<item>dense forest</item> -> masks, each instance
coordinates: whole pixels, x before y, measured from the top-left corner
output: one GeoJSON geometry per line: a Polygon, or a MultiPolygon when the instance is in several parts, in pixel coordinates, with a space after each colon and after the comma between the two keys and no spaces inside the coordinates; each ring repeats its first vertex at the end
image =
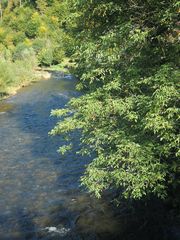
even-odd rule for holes
{"type": "Polygon", "coordinates": [[[179,24],[178,15],[180,11],[179,1],[173,0],[97,0],[86,1],[82,0],[39,0],[35,1],[1,0],[0,46],[0,89],[14,81],[14,77],[22,74],[26,77],[35,66],[49,66],[53,64],[61,64],[64,58],[69,58],[73,65],[72,73],[79,78],[77,89],[83,93],[81,97],[72,99],[65,109],[53,110],[52,115],[61,118],[50,134],[55,135],[63,135],[67,141],[67,145],[61,146],[59,150],[63,155],[74,147],[71,142],[72,132],[79,131],[80,135],[80,148],[78,154],[88,155],[91,161],[81,179],[82,184],[92,193],[99,197],[106,191],[116,192],[116,199],[119,203],[122,199],[147,201],[151,199],[160,199],[178,208],[180,196],[179,127],[179,93],[178,89],[179,65],[179,24]]]}
{"type": "Polygon", "coordinates": [[[0,27],[0,89],[1,95],[11,93],[11,87],[25,84],[26,82],[30,82],[35,79],[34,70],[37,66],[49,66],[53,64],[61,63],[65,56],[63,44],[68,41],[67,37],[61,28],[64,11],[62,5],[57,1],[30,1],[2,0],[0,3],[0,14],[1,16],[0,27]]]}

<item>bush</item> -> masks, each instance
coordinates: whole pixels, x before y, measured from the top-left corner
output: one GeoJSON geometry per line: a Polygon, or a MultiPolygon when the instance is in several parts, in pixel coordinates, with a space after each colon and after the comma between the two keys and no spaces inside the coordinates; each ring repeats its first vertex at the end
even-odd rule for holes
{"type": "Polygon", "coordinates": [[[32,46],[36,53],[37,55],[46,45],[47,39],[43,38],[36,38],[33,42],[32,46]]]}
{"type": "Polygon", "coordinates": [[[28,55],[28,57],[22,60],[17,60],[14,62],[13,62],[9,60],[0,60],[0,93],[5,93],[10,94],[13,89],[27,83],[31,81],[35,78],[34,73],[34,69],[37,65],[37,60],[35,56],[36,55],[31,54],[33,55],[28,55]]]}
{"type": "Polygon", "coordinates": [[[6,87],[11,84],[12,84],[13,80],[15,77],[13,70],[15,70],[12,67],[12,63],[8,61],[2,60],[0,62],[0,92],[1,92],[5,91],[6,87]]]}
{"type": "Polygon", "coordinates": [[[65,56],[64,49],[61,47],[56,47],[55,49],[54,47],[53,56],[53,63],[56,64],[61,63],[65,56]]]}
{"type": "Polygon", "coordinates": [[[52,64],[53,60],[53,50],[50,48],[46,49],[44,47],[38,55],[38,58],[39,62],[41,65],[50,66],[52,64]]]}

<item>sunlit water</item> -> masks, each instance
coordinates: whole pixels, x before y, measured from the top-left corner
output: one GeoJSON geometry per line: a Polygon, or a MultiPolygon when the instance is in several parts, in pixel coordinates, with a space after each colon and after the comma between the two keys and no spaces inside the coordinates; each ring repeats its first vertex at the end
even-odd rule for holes
{"type": "Polygon", "coordinates": [[[64,140],[60,137],[49,137],[48,133],[56,123],[57,119],[50,117],[50,109],[63,108],[70,98],[78,96],[78,94],[75,90],[75,78],[68,76],[63,78],[58,74],[54,72],[52,79],[38,82],[22,90],[16,95],[1,103],[0,104],[0,240],[29,239],[111,239],[117,239],[116,233],[119,232],[119,227],[116,222],[111,211],[105,202],[96,200],[89,197],[87,193],[79,187],[79,179],[83,172],[87,160],[71,153],[64,157],[60,156],[57,152],[58,147],[64,140]]]}

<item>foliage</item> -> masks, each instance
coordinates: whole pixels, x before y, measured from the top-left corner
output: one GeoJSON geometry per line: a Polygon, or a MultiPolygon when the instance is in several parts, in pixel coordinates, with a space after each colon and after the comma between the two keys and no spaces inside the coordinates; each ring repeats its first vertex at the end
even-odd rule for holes
{"type": "Polygon", "coordinates": [[[29,51],[29,47],[34,47],[40,65],[49,65],[53,62],[58,64],[62,59],[65,55],[63,43],[63,39],[65,35],[60,28],[59,23],[60,20],[58,16],[57,17],[55,11],[61,11],[57,8],[61,8],[62,4],[54,5],[58,3],[48,0],[44,1],[39,0],[35,1],[22,1],[21,7],[18,0],[12,0],[10,1],[6,1],[2,3],[3,13],[3,21],[0,22],[0,42],[7,48],[11,51],[12,55],[17,53],[17,51],[19,55],[20,48],[27,48],[27,51],[29,51]],[[47,48],[47,43],[51,42],[51,46],[47,48]],[[62,56],[59,55],[62,54],[62,56]]]}
{"type": "Polygon", "coordinates": [[[53,58],[53,53],[51,48],[47,49],[44,49],[40,52],[39,57],[40,62],[44,65],[46,66],[50,66],[52,64],[53,58]]]}
{"type": "Polygon", "coordinates": [[[26,44],[22,43],[23,44],[18,44],[14,50],[13,55],[13,60],[24,60],[28,58],[32,55],[35,55],[35,53],[32,47],[29,46],[29,48],[26,44]]]}
{"type": "MultiPolygon", "coordinates": [[[[67,0],[70,12],[66,19],[66,30],[74,41],[75,48],[73,57],[76,63],[75,74],[81,78],[77,88],[84,92],[83,96],[71,100],[66,109],[52,111],[52,115],[62,118],[51,132],[52,135],[63,134],[70,138],[72,131],[81,130],[81,154],[89,154],[93,160],[87,167],[85,174],[82,178],[82,183],[99,198],[105,190],[114,189],[120,191],[125,198],[139,199],[154,196],[163,199],[171,194],[176,194],[178,190],[180,169],[179,162],[179,149],[178,116],[179,112],[178,99],[178,79],[179,75],[178,66],[178,6],[176,0],[166,1],[162,0],[158,1],[150,0],[143,1],[136,0],[132,1],[116,0],[95,1],[67,0]]],[[[61,147],[63,153],[73,147],[69,144],[61,147]]]]}
{"type": "Polygon", "coordinates": [[[18,60],[17,60],[13,62],[10,60],[1,59],[0,62],[0,95],[5,94],[9,94],[13,93],[14,87],[18,87],[24,85],[29,82],[30,82],[35,79],[34,70],[34,69],[37,64],[36,59],[34,55],[30,55],[24,59],[18,60]]]}

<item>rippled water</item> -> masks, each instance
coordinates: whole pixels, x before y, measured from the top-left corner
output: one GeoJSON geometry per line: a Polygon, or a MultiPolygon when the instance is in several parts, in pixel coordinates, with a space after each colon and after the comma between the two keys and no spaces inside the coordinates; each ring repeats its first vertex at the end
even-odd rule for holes
{"type": "Polygon", "coordinates": [[[41,81],[23,89],[16,95],[1,103],[0,104],[0,240],[6,239],[10,240],[19,239],[91,239],[115,239],[114,234],[119,231],[119,227],[114,219],[111,211],[105,202],[96,200],[88,196],[88,194],[81,190],[79,186],[79,178],[84,170],[86,159],[81,158],[73,153],[63,157],[57,153],[57,149],[63,140],[59,137],[50,138],[47,133],[52,129],[57,119],[50,117],[50,113],[51,109],[64,107],[69,99],[79,95],[75,90],[75,78],[68,76],[62,78],[59,74],[54,73],[51,80],[41,81]]]}

